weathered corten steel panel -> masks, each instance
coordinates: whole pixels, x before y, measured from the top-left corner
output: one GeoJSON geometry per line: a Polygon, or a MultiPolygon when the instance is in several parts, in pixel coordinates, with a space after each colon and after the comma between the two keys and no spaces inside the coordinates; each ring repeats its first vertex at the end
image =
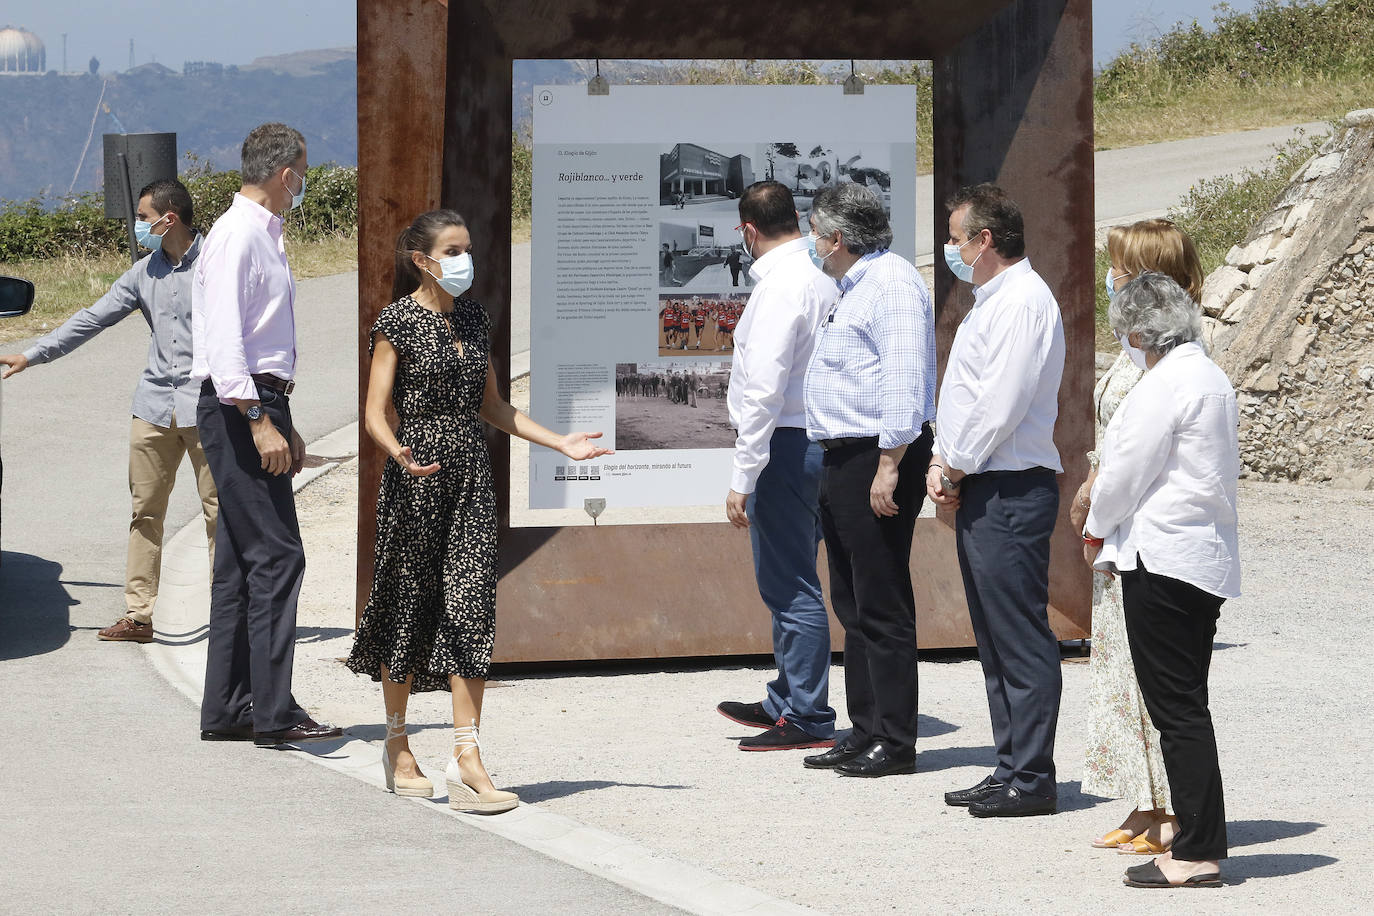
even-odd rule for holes
{"type": "MultiPolygon", "coordinates": [[[[936,121],[937,189],[991,176],[1008,182],[1028,210],[1052,199],[1053,214],[1036,214],[1030,222],[1049,250],[1035,261],[1065,301],[1089,302],[1086,338],[1074,317],[1067,377],[1082,376],[1071,389],[1090,398],[1092,382],[1091,62],[1087,0],[1056,3],[960,0],[884,4],[840,11],[844,27],[821,28],[813,16],[799,16],[793,3],[759,2],[746,6],[706,8],[689,17],[678,2],[472,0],[452,3],[448,20],[447,103],[442,150],[442,202],[465,213],[480,257],[474,292],[493,316],[493,362],[503,389],[508,388],[511,89],[512,60],[527,58],[936,58],[938,92],[954,122],[936,121]],[[974,106],[984,92],[1011,94],[1020,104],[974,106]],[[951,103],[950,79],[964,80],[969,102],[951,103]],[[1030,144],[1017,128],[1020,114],[1032,115],[1030,144]],[[999,125],[975,121],[986,111],[1013,121],[999,125]],[[940,135],[951,130],[966,132],[960,144],[940,135]]],[[[726,524],[516,529],[508,528],[509,454],[507,436],[488,430],[502,511],[497,661],[655,657],[771,652],[770,624],[755,589],[746,539],[726,524]]],[[[911,564],[918,586],[920,643],[924,647],[972,645],[949,527],[930,521],[920,526],[911,564]]],[[[1088,600],[1086,577],[1068,568],[1059,542],[1055,545],[1055,629],[1065,638],[1084,635],[1088,600]]],[[[418,158],[439,154],[414,132],[414,106],[397,102],[370,123],[418,158]]],[[[1059,440],[1068,465],[1090,447],[1092,429],[1071,420],[1059,440]]],[[[360,566],[373,536],[375,479],[360,506],[360,566]]],[[[397,47],[418,72],[445,66],[431,45],[397,47]]],[[[360,14],[360,85],[376,80],[362,60],[363,30],[386,24],[360,14]]],[[[940,315],[942,354],[948,350],[957,304],[940,315]]],[[[377,476],[381,463],[365,439],[363,475],[377,476]]],[[[950,295],[947,278],[937,286],[942,303],[950,295]]],[[[361,307],[368,325],[377,308],[361,307]]]]}
{"type": "MultiPolygon", "coordinates": [[[[943,202],[959,187],[988,180],[1005,188],[1024,213],[1028,258],[1056,295],[1064,318],[1066,359],[1055,438],[1066,472],[1060,479],[1060,518],[1051,549],[1051,625],[1062,639],[1087,637],[1091,619],[1091,575],[1082,558],[1081,541],[1068,522],[1070,502],[1087,471],[1086,452],[1093,448],[1092,394],[1094,385],[1094,186],[1090,0],[1046,0],[1016,3],[936,61],[934,76],[934,217],[939,241],[945,238],[948,214],[943,202]]],[[[941,373],[957,326],[972,305],[971,286],[957,282],[950,271],[936,267],[937,341],[941,373]]],[[[956,563],[952,537],[944,526],[952,523],[952,513],[942,512],[940,522],[922,522],[917,544],[941,557],[941,565],[956,563]]],[[[964,613],[962,641],[957,644],[972,645],[972,632],[964,613]]],[[[930,601],[948,597],[944,589],[930,601]]]]}
{"type": "MultiPolygon", "coordinates": [[[[448,9],[442,0],[394,0],[385,4],[365,2],[358,4],[359,258],[359,419],[363,416],[369,368],[369,330],[378,313],[390,301],[396,236],[416,215],[439,205],[446,86],[445,73],[448,9]]],[[[369,593],[372,573],[377,489],[386,455],[360,430],[356,616],[360,618],[369,593]]]]}

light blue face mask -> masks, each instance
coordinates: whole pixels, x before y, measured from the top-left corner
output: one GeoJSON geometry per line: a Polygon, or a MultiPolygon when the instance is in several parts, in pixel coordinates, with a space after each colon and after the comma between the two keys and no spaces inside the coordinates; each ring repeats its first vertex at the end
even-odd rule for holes
{"type": "Polygon", "coordinates": [[[962,248],[975,241],[976,237],[968,240],[962,245],[945,244],[944,249],[944,256],[947,265],[957,278],[965,282],[972,282],[974,267],[981,256],[981,252],[973,263],[965,263],[961,257],[962,248]]]}
{"type": "MultiPolygon", "coordinates": [[[[287,171],[298,178],[302,184],[299,192],[294,193],[292,198],[291,209],[299,208],[302,204],[305,196],[306,188],[306,180],[304,176],[299,175],[288,167],[287,171]]],[[[284,187],[285,182],[283,178],[284,187]]]]}
{"type": "Polygon", "coordinates": [[[1126,272],[1120,276],[1114,275],[1113,268],[1109,266],[1104,282],[1106,289],[1106,293],[1109,300],[1113,300],[1117,292],[1115,288],[1115,282],[1123,276],[1129,276],[1131,272],[1126,272]]]}
{"type": "Polygon", "coordinates": [[[834,248],[824,257],[819,257],[816,245],[818,237],[813,233],[807,236],[808,253],[812,262],[817,269],[824,270],[824,263],[834,252],[834,248]]]}
{"type": "Polygon", "coordinates": [[[440,265],[442,276],[435,276],[431,271],[431,275],[445,292],[455,297],[460,296],[470,288],[475,275],[475,270],[470,254],[466,252],[456,256],[439,259],[426,256],[440,265]]]}
{"type": "Polygon", "coordinates": [[[151,222],[140,220],[135,221],[134,228],[136,239],[140,246],[155,252],[161,249],[164,236],[152,234],[152,228],[165,219],[166,214],[158,220],[151,222]]]}

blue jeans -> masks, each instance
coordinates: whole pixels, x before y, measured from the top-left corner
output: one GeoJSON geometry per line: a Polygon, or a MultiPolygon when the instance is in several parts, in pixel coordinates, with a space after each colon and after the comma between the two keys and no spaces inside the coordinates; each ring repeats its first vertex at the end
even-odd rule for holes
{"type": "Polygon", "coordinates": [[[756,578],[761,597],[773,616],[773,643],[779,676],[768,685],[763,707],[772,718],[785,718],[816,738],[828,739],[834,736],[835,713],[828,700],[830,654],[829,625],[817,569],[817,550],[821,537],[818,500],[822,468],[821,446],[808,440],[804,430],[780,426],[770,439],[770,457],[746,503],[756,578]]]}

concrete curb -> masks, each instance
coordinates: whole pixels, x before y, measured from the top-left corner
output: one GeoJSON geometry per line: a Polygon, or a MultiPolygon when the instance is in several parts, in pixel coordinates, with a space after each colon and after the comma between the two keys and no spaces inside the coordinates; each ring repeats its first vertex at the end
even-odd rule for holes
{"type": "MultiPolygon", "coordinates": [[[[669,905],[697,914],[796,914],[814,912],[722,878],[702,868],[655,853],[641,844],[527,803],[498,817],[463,814],[448,808],[443,794],[431,799],[402,799],[431,809],[669,905]]],[[[203,692],[209,589],[205,565],[205,534],[199,518],[179,530],[164,546],[162,579],[156,618],[157,641],[145,646],[155,671],[199,707],[203,692]]],[[[312,762],[386,791],[380,772],[381,747],[346,733],[344,743],[301,747],[300,751],[312,762]]],[[[309,453],[334,459],[304,471],[292,482],[295,491],[357,455],[359,425],[354,422],[308,445],[309,453]]],[[[436,780],[436,791],[442,791],[442,780],[436,780]]]]}

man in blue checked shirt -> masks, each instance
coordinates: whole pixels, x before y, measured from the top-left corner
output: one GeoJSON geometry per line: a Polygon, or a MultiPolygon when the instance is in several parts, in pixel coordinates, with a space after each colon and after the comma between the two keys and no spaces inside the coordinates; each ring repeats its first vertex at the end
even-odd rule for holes
{"type": "Polygon", "coordinates": [[[925,494],[924,479],[932,451],[936,366],[933,308],[927,288],[912,264],[888,250],[893,237],[881,199],[867,188],[847,182],[820,192],[812,202],[809,244],[813,261],[840,286],[840,299],[822,324],[805,379],[804,396],[808,436],[823,448],[823,472],[820,495],[821,525],[828,555],[832,606],[845,631],[844,657],[847,707],[853,731],[828,752],[804,758],[807,767],[833,769],[845,776],[875,777],[914,772],[917,729],[917,653],[914,600],[909,565],[914,527],[925,494]]]}

